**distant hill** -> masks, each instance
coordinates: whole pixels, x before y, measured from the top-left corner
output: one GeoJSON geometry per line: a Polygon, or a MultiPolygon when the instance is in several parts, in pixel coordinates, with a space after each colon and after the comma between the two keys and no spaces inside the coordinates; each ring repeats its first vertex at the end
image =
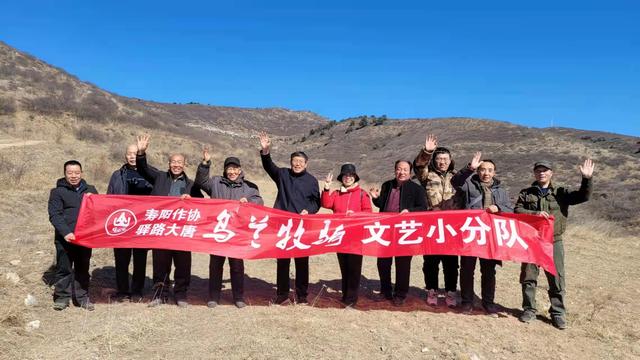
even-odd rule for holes
{"type": "Polygon", "coordinates": [[[158,128],[190,135],[201,133],[203,128],[211,132],[243,137],[262,129],[277,135],[294,135],[306,132],[309,128],[327,123],[327,119],[308,111],[294,111],[278,108],[252,109],[192,104],[184,105],[160,103],[125,97],[105,91],[62,70],[0,42],[0,114],[8,115],[20,110],[53,117],[70,116],[83,120],[99,123],[115,122],[123,124],[132,123],[151,128],[158,128]]]}
{"type": "Polygon", "coordinates": [[[282,109],[250,109],[192,104],[166,104],[124,97],[108,92],[0,42],[0,137],[36,142],[41,141],[36,149],[25,147],[14,153],[0,153],[5,163],[4,177],[19,173],[26,179],[33,175],[42,182],[32,190],[43,191],[51,185],[50,178],[59,173],[59,162],[71,156],[88,159],[94,183],[103,183],[120,161],[123,146],[141,131],[153,133],[152,154],[156,163],[161,163],[171,151],[182,151],[197,159],[202,144],[213,146],[214,162],[232,154],[243,158],[248,173],[268,190],[273,192],[273,185],[261,168],[257,152],[258,142],[253,136],[261,129],[274,135],[274,159],[285,167],[290,152],[300,148],[311,156],[310,170],[321,181],[328,171],[338,172],[341,163],[354,162],[365,186],[378,184],[392,177],[392,163],[399,158],[412,160],[423,145],[426,133],[438,134],[440,145],[451,149],[458,169],[467,163],[475,151],[482,150],[485,158],[495,159],[499,177],[505,181],[513,197],[532,181],[531,165],[538,159],[550,159],[555,165],[555,179],[559,182],[575,186],[579,185],[578,164],[586,157],[592,157],[596,163],[595,192],[593,199],[579,211],[617,222],[623,227],[640,226],[637,214],[640,210],[640,173],[638,148],[639,138],[615,134],[562,128],[537,129],[496,121],[470,118],[398,119],[359,117],[336,122],[311,112],[282,109]],[[25,161],[31,165],[21,171],[25,161]],[[36,175],[36,169],[45,169],[36,175]]]}

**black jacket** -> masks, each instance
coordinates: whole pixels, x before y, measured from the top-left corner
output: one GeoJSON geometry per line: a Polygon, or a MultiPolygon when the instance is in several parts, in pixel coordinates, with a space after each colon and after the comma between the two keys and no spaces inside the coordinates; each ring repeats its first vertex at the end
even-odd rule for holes
{"type": "Polygon", "coordinates": [[[56,238],[63,238],[67,235],[74,232],[82,200],[85,193],[90,193],[97,194],[96,188],[92,185],[88,185],[84,179],[81,180],[77,190],[63,178],[57,179],[56,187],[51,190],[48,205],[49,220],[55,229],[55,234],[56,238]]]}
{"type": "MultiPolygon", "coordinates": [[[[411,212],[420,211],[427,211],[427,207],[425,189],[421,186],[411,181],[405,181],[400,188],[400,211],[406,209],[411,212]]],[[[397,182],[395,178],[382,184],[380,195],[379,197],[373,200],[374,205],[380,209],[380,212],[384,212],[388,200],[391,192],[391,189],[397,187],[397,182]]]]}
{"type": "Polygon", "coordinates": [[[275,165],[272,160],[270,154],[264,155],[261,154],[262,166],[276,184],[278,191],[275,203],[274,208],[300,214],[301,210],[306,210],[311,214],[317,213],[320,207],[320,196],[317,179],[312,175],[305,171],[300,174],[296,174],[290,168],[280,168],[275,165]]]}
{"type": "MultiPolygon", "coordinates": [[[[153,189],[150,195],[161,196],[168,196],[173,180],[172,176],[169,170],[165,171],[161,171],[147,164],[146,155],[137,155],[136,160],[137,171],[143,176],[143,178],[153,185],[153,189]]],[[[186,188],[183,193],[191,195],[193,197],[203,198],[204,197],[200,191],[198,186],[194,185],[194,183],[184,172],[183,175],[186,181],[186,188]]]]}
{"type": "Polygon", "coordinates": [[[126,195],[131,194],[144,195],[148,195],[151,193],[153,186],[141,176],[137,170],[129,167],[126,163],[118,170],[114,171],[110,179],[107,190],[107,194],[117,194],[126,195]],[[128,179],[127,172],[135,172],[133,179],[128,179]],[[131,183],[133,181],[136,183],[131,183]]]}

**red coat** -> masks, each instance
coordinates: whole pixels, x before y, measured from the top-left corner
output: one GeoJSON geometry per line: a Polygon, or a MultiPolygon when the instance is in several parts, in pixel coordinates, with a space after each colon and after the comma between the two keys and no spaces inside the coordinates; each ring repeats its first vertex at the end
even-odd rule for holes
{"type": "Polygon", "coordinates": [[[321,197],[321,206],[325,208],[330,209],[335,213],[346,213],[347,210],[351,210],[355,212],[372,212],[371,200],[368,193],[362,189],[357,184],[354,188],[348,189],[344,192],[323,190],[321,197]]]}

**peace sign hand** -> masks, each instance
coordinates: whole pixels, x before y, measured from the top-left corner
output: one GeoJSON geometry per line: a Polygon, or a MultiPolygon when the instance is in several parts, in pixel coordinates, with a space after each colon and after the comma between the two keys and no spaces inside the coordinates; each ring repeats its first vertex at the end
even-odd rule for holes
{"type": "Polygon", "coordinates": [[[333,179],[333,173],[331,172],[329,172],[326,177],[325,179],[325,183],[324,188],[327,190],[329,190],[333,179]]]}

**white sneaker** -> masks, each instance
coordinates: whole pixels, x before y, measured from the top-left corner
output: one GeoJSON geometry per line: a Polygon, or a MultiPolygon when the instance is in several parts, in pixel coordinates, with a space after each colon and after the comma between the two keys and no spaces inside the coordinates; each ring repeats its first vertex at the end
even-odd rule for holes
{"type": "Polygon", "coordinates": [[[452,291],[448,291],[446,294],[446,296],[445,301],[447,306],[451,308],[455,308],[457,305],[457,299],[456,292],[452,291]]]}
{"type": "Polygon", "coordinates": [[[431,289],[427,291],[427,298],[426,300],[428,305],[431,306],[437,306],[438,302],[438,297],[437,290],[431,289]]]}

